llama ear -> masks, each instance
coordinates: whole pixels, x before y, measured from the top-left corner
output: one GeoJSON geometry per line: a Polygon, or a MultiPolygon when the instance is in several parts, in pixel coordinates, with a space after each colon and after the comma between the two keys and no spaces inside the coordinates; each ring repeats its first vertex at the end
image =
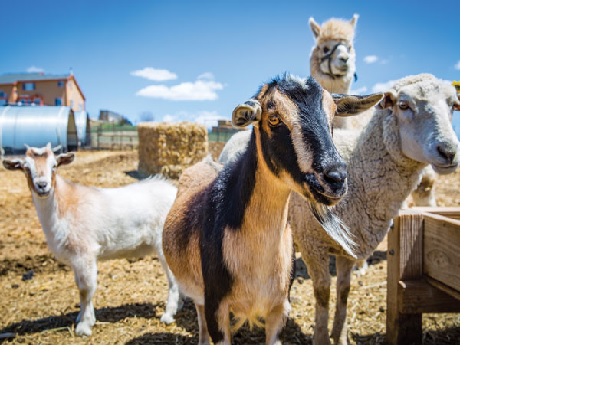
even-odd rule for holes
{"type": "Polygon", "coordinates": [[[63,153],[57,156],[56,155],[57,167],[69,164],[73,162],[74,161],[75,153],[71,152],[66,152],[68,153],[63,153]]]}
{"type": "Polygon", "coordinates": [[[332,96],[337,106],[336,112],[336,116],[340,116],[342,117],[355,115],[365,111],[377,104],[383,98],[383,93],[374,93],[376,94],[364,95],[351,95],[333,94],[332,96]]]}
{"type": "Polygon", "coordinates": [[[261,114],[261,110],[260,103],[256,100],[251,99],[244,103],[237,106],[232,113],[232,121],[235,126],[241,127],[246,126],[255,121],[259,121],[261,114]]]}
{"type": "Polygon", "coordinates": [[[24,160],[22,159],[3,159],[2,163],[4,167],[8,170],[13,171],[18,170],[22,170],[24,165],[24,160]]]}
{"type": "Polygon", "coordinates": [[[380,102],[378,107],[382,109],[389,108],[387,107],[392,107],[396,104],[397,98],[397,97],[393,92],[389,91],[386,91],[384,95],[382,100],[380,102]]]}
{"type": "Polygon", "coordinates": [[[349,22],[353,27],[356,27],[356,24],[359,17],[359,15],[355,13],[352,18],[349,22]]]}
{"type": "Polygon", "coordinates": [[[321,29],[320,27],[315,21],[313,17],[310,17],[309,20],[309,25],[313,33],[315,38],[318,38],[320,34],[321,29]]]}

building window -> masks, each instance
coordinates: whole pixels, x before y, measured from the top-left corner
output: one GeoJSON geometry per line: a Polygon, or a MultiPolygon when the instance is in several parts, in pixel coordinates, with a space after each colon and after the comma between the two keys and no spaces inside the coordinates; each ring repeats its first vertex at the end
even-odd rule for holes
{"type": "Polygon", "coordinates": [[[5,98],[6,96],[5,92],[1,90],[0,91],[0,98],[5,98]]]}
{"type": "Polygon", "coordinates": [[[57,83],[58,88],[59,87],[63,87],[64,86],[64,82],[63,80],[59,80],[57,83]]]}
{"type": "Polygon", "coordinates": [[[42,106],[42,102],[40,98],[35,98],[33,101],[34,105],[40,106],[41,104],[42,106]]]}
{"type": "Polygon", "coordinates": [[[0,99],[0,106],[6,106],[7,104],[7,100],[5,99],[0,99]]]}
{"type": "Polygon", "coordinates": [[[60,98],[56,98],[55,101],[55,106],[62,106],[62,99],[60,98]]]}
{"type": "Polygon", "coordinates": [[[31,82],[26,82],[28,83],[24,83],[22,87],[24,91],[31,91],[35,90],[35,83],[31,82]]]}

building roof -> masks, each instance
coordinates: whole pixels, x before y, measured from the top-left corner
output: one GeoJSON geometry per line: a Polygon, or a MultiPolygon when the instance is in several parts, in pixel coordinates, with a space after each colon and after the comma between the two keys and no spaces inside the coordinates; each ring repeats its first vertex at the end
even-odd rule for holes
{"type": "Polygon", "coordinates": [[[20,81],[32,81],[51,80],[55,80],[68,79],[70,75],[68,74],[61,74],[57,75],[53,74],[33,73],[9,73],[0,75],[0,84],[13,84],[20,81]]]}
{"type": "Polygon", "coordinates": [[[61,80],[66,80],[72,78],[75,84],[82,96],[85,101],[85,96],[73,74],[55,74],[33,73],[9,73],[5,74],[0,74],[0,85],[4,85],[8,84],[12,85],[18,82],[31,81],[61,80]]]}

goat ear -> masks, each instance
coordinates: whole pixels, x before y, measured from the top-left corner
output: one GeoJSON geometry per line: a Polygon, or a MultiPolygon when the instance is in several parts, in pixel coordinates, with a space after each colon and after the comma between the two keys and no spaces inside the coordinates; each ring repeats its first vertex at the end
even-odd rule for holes
{"type": "Polygon", "coordinates": [[[349,22],[355,29],[356,25],[359,15],[355,13],[352,18],[349,22]]]}
{"type": "Polygon", "coordinates": [[[237,106],[232,113],[232,121],[235,126],[241,127],[246,126],[255,121],[259,121],[261,114],[261,110],[260,103],[256,100],[249,100],[244,103],[237,106]]]}
{"type": "Polygon", "coordinates": [[[373,94],[367,95],[351,95],[333,94],[332,96],[337,106],[336,112],[336,116],[342,116],[342,117],[355,115],[365,111],[372,107],[380,101],[383,96],[382,92],[373,94]]]}
{"type": "Polygon", "coordinates": [[[379,104],[379,108],[384,109],[389,107],[393,107],[396,103],[397,99],[397,97],[393,92],[387,91],[384,95],[382,100],[381,100],[379,104]]]}
{"type": "Polygon", "coordinates": [[[8,170],[13,171],[18,170],[22,170],[23,168],[24,161],[21,159],[3,159],[2,162],[3,166],[8,170]]]}
{"type": "Polygon", "coordinates": [[[313,17],[310,17],[309,20],[309,25],[313,33],[315,38],[318,38],[320,34],[321,29],[320,27],[315,21],[313,17]]]}
{"type": "Polygon", "coordinates": [[[74,161],[75,153],[71,152],[66,152],[68,153],[63,153],[56,156],[57,166],[61,166],[69,164],[73,162],[74,161]]]}

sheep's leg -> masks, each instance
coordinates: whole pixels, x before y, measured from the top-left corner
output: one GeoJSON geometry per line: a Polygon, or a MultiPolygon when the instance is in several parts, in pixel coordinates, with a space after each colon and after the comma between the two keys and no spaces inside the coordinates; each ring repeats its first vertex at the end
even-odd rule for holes
{"type": "Polygon", "coordinates": [[[90,336],[92,333],[92,328],[96,321],[93,304],[92,300],[97,286],[97,264],[95,259],[82,259],[72,263],[76,282],[80,295],[80,311],[76,320],[77,324],[75,332],[78,336],[90,336]]]}
{"type": "Polygon", "coordinates": [[[206,345],[210,344],[210,339],[207,326],[205,315],[204,305],[195,304],[196,309],[198,318],[199,330],[199,344],[203,344],[206,345]]]}
{"type": "Polygon", "coordinates": [[[266,343],[267,345],[281,344],[280,335],[291,309],[291,305],[287,299],[285,299],[284,303],[275,307],[267,316],[265,321],[266,343]]]}
{"type": "Polygon", "coordinates": [[[315,308],[315,326],[313,338],[313,344],[330,344],[330,340],[328,330],[329,306],[331,279],[329,271],[329,255],[313,249],[310,253],[302,254],[309,275],[313,282],[314,294],[316,303],[315,308]]]}
{"type": "Polygon", "coordinates": [[[356,261],[342,256],[337,256],[336,260],[337,278],[337,297],[336,308],[331,335],[335,344],[348,344],[347,317],[347,302],[350,289],[350,284],[352,269],[356,261]]]}
{"type": "Polygon", "coordinates": [[[183,296],[180,294],[178,285],[171,270],[170,269],[163,254],[162,249],[158,249],[158,258],[167,276],[169,289],[165,311],[160,320],[166,324],[174,322],[174,317],[178,310],[180,310],[183,304],[183,296]]]}

